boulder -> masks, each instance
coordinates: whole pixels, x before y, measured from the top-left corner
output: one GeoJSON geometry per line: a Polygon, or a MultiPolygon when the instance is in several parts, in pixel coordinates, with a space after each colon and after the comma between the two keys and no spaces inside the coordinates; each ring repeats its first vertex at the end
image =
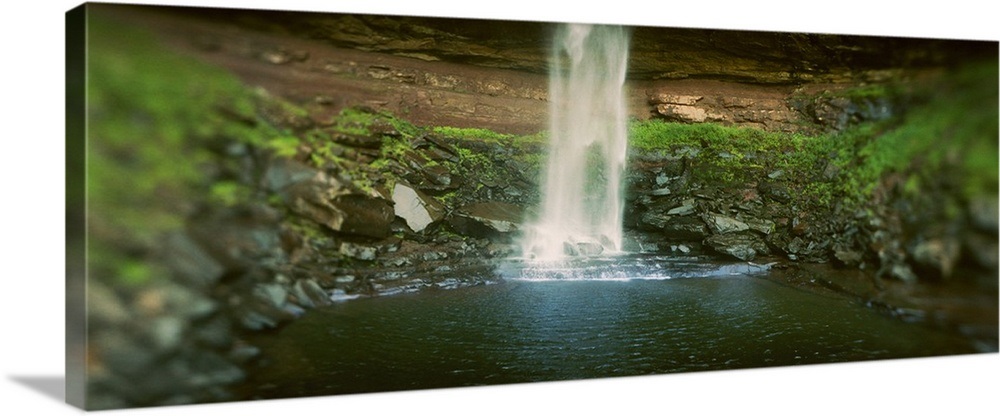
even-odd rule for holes
{"type": "Polygon", "coordinates": [[[330,197],[328,190],[308,184],[293,193],[294,198],[290,206],[293,212],[337,232],[353,235],[375,238],[383,238],[389,235],[390,225],[393,218],[393,210],[388,201],[363,195],[345,195],[330,197]]]}
{"type": "Polygon", "coordinates": [[[704,240],[704,244],[712,248],[719,253],[730,255],[741,260],[750,261],[759,255],[765,255],[769,253],[766,243],[757,236],[751,233],[745,232],[738,233],[718,234],[710,236],[704,240]]]}
{"type": "Polygon", "coordinates": [[[181,232],[172,232],[164,239],[162,257],[165,264],[179,280],[199,288],[206,288],[215,284],[222,276],[225,271],[224,267],[219,263],[206,251],[185,233],[181,232]]]}
{"type": "Polygon", "coordinates": [[[708,114],[705,110],[697,107],[687,105],[667,104],[658,104],[656,107],[658,113],[662,115],[667,119],[680,122],[691,123],[698,123],[706,121],[708,114]]]}
{"type": "Polygon", "coordinates": [[[416,232],[421,232],[429,225],[437,221],[441,220],[444,214],[444,206],[432,198],[413,188],[401,182],[397,182],[393,190],[392,196],[394,205],[394,215],[403,219],[412,230],[416,232]]]}
{"type": "Polygon", "coordinates": [[[708,214],[705,218],[705,222],[714,233],[719,234],[725,234],[750,230],[749,224],[734,218],[718,214],[708,214]]]}
{"type": "Polygon", "coordinates": [[[476,203],[465,206],[456,211],[448,223],[457,231],[465,235],[481,238],[502,235],[508,235],[520,229],[523,216],[523,209],[519,206],[507,203],[493,201],[489,202],[476,203]]]}
{"type": "Polygon", "coordinates": [[[307,308],[328,305],[330,301],[325,291],[313,280],[309,279],[301,280],[295,282],[291,289],[291,293],[297,300],[299,305],[307,308]]]}
{"type": "Polygon", "coordinates": [[[680,216],[689,215],[696,211],[696,203],[694,199],[687,199],[682,202],[682,204],[667,211],[666,215],[676,215],[680,216]]]}
{"type": "Polygon", "coordinates": [[[947,278],[951,276],[958,261],[961,249],[961,245],[957,240],[948,238],[935,238],[923,241],[913,246],[910,252],[912,258],[921,269],[928,269],[932,271],[940,277],[947,278]]]}
{"type": "Polygon", "coordinates": [[[326,227],[333,231],[352,235],[375,238],[385,238],[389,233],[389,226],[394,218],[392,208],[387,200],[367,195],[351,183],[291,160],[276,159],[265,174],[265,186],[283,197],[287,205],[294,213],[326,227]]]}
{"type": "Polygon", "coordinates": [[[703,222],[699,218],[688,216],[677,216],[665,215],[651,211],[642,215],[641,220],[644,225],[661,233],[667,238],[673,240],[700,240],[709,235],[709,231],[703,222]]]}
{"type": "Polygon", "coordinates": [[[970,219],[973,225],[978,229],[982,231],[997,234],[999,221],[998,218],[998,201],[996,197],[978,197],[972,199],[969,203],[968,210],[970,219]]]}

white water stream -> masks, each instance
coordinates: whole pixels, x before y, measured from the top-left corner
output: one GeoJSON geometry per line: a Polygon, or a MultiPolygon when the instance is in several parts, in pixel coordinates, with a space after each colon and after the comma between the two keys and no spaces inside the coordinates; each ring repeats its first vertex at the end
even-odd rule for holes
{"type": "Polygon", "coordinates": [[[524,227],[522,250],[525,257],[545,261],[557,260],[573,256],[609,255],[621,252],[623,203],[622,182],[626,162],[627,130],[626,124],[627,110],[623,88],[627,65],[629,36],[625,28],[616,26],[568,24],[560,27],[555,35],[550,70],[549,92],[550,104],[550,140],[547,166],[542,177],[542,203],[538,218],[524,227]]]}

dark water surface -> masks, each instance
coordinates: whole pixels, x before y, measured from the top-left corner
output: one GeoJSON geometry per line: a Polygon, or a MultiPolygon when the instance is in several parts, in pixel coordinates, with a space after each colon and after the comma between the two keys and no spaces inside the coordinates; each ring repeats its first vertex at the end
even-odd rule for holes
{"type": "Polygon", "coordinates": [[[311,312],[278,333],[254,341],[265,353],[266,365],[250,380],[251,397],[271,398],[589,378],[970,353],[977,352],[969,340],[954,334],[903,322],[881,314],[851,299],[814,294],[789,288],[758,277],[765,270],[744,265],[695,264],[667,259],[633,258],[556,267],[524,268],[515,264],[502,269],[508,280],[494,285],[351,300],[311,312]]]}

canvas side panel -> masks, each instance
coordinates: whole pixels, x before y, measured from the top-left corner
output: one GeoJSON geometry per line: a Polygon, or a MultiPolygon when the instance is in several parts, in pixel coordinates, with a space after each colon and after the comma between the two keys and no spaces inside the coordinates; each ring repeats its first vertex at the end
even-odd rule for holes
{"type": "Polygon", "coordinates": [[[66,94],[65,108],[66,134],[66,277],[66,374],[65,401],[74,406],[85,408],[86,386],[85,358],[86,344],[86,304],[85,300],[86,278],[86,213],[85,146],[86,132],[86,3],[67,12],[65,18],[65,72],[66,94]]]}

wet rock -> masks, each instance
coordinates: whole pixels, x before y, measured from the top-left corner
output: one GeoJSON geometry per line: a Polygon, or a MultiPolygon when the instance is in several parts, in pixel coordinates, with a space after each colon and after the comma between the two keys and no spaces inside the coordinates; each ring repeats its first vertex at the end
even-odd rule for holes
{"type": "Polygon", "coordinates": [[[725,234],[749,230],[749,226],[744,222],[731,217],[717,214],[710,214],[706,216],[705,221],[713,232],[717,234],[725,234]]]}
{"type": "Polygon", "coordinates": [[[694,199],[686,199],[678,206],[671,209],[667,211],[666,215],[675,215],[679,216],[690,215],[696,211],[696,203],[694,199]]]}
{"type": "Polygon", "coordinates": [[[807,233],[810,227],[808,222],[803,219],[796,217],[792,219],[790,226],[791,226],[791,230],[790,230],[793,235],[801,236],[807,233]]]}
{"type": "Polygon", "coordinates": [[[280,308],[286,304],[288,292],[282,285],[275,283],[269,283],[267,284],[258,284],[253,288],[252,293],[256,298],[276,308],[280,308]]]}
{"type": "Polygon", "coordinates": [[[290,209],[297,214],[337,232],[365,237],[384,238],[389,234],[389,226],[394,218],[391,206],[388,201],[368,195],[350,183],[293,161],[279,159],[272,163],[265,175],[265,186],[281,195],[290,209]]]}
{"type": "Polygon", "coordinates": [[[376,257],[377,247],[365,246],[352,243],[344,242],[340,244],[338,252],[343,255],[352,258],[364,261],[373,261],[376,257]]]}
{"type": "Polygon", "coordinates": [[[895,278],[907,283],[915,283],[918,279],[917,275],[913,272],[909,266],[902,264],[896,264],[891,267],[889,273],[891,277],[895,278]]]}
{"type": "Polygon", "coordinates": [[[969,203],[968,210],[969,216],[972,223],[978,230],[991,233],[996,234],[1000,231],[1000,225],[998,225],[998,201],[996,197],[978,197],[972,199],[969,203]]]}
{"type": "Polygon", "coordinates": [[[758,186],[758,190],[762,196],[763,195],[777,202],[786,204],[792,201],[792,197],[788,190],[785,186],[767,182],[761,182],[758,186]]]}
{"type": "Polygon", "coordinates": [[[650,195],[655,196],[664,196],[669,195],[671,194],[671,190],[667,187],[663,187],[663,188],[656,189],[650,192],[650,195]]]}
{"type": "Polygon", "coordinates": [[[443,217],[444,209],[443,205],[419,191],[403,183],[397,182],[394,188],[393,193],[394,211],[395,215],[405,220],[407,225],[415,232],[421,232],[429,225],[439,220],[443,217]]]}
{"type": "Polygon", "coordinates": [[[457,149],[440,138],[432,135],[423,135],[413,140],[412,143],[414,148],[423,150],[426,156],[430,157],[432,160],[457,162],[460,160],[457,149]]]}
{"type": "Polygon", "coordinates": [[[520,229],[523,213],[523,209],[519,206],[501,202],[482,202],[464,206],[455,212],[449,223],[455,230],[462,234],[479,238],[510,234],[520,229]]]}
{"type": "Polygon", "coordinates": [[[185,233],[179,232],[172,232],[164,240],[162,257],[165,264],[179,280],[200,288],[211,287],[221,278],[224,271],[223,266],[213,259],[207,252],[185,233]]]}
{"type": "Polygon", "coordinates": [[[709,246],[719,253],[730,255],[744,261],[751,261],[759,255],[765,255],[769,253],[767,246],[759,237],[750,233],[742,232],[738,233],[718,234],[710,236],[704,240],[704,244],[709,246]]]}
{"type": "Polygon", "coordinates": [[[920,242],[913,247],[910,251],[912,258],[918,266],[924,269],[928,269],[934,273],[939,277],[947,278],[951,276],[959,259],[960,251],[961,246],[957,240],[946,238],[936,238],[920,242]]]}
{"type": "Polygon", "coordinates": [[[845,249],[834,250],[834,258],[839,261],[841,265],[848,266],[855,266],[859,264],[863,258],[862,253],[855,250],[845,249]]]}
{"type": "Polygon", "coordinates": [[[273,159],[264,174],[263,180],[263,184],[266,189],[273,192],[279,192],[291,185],[309,180],[317,177],[320,172],[308,166],[290,159],[280,158],[273,159]]]}
{"type": "Polygon", "coordinates": [[[169,352],[178,348],[183,340],[183,335],[187,327],[187,322],[178,317],[169,315],[157,318],[152,321],[143,329],[148,338],[158,351],[163,352],[169,352]]]}
{"type": "Polygon", "coordinates": [[[775,222],[767,219],[749,218],[744,220],[744,221],[750,229],[764,235],[769,235],[776,230],[776,226],[775,222]]]}
{"type": "Polygon", "coordinates": [[[571,256],[584,256],[584,257],[600,255],[604,250],[604,247],[600,244],[593,242],[578,242],[574,243],[568,242],[564,242],[564,254],[571,256]]]}
{"type": "Polygon", "coordinates": [[[261,350],[255,346],[241,343],[235,346],[234,346],[227,356],[228,360],[238,364],[245,364],[250,362],[261,354],[261,350]]]}
{"type": "Polygon", "coordinates": [[[461,185],[461,180],[455,176],[446,167],[439,165],[429,165],[422,168],[420,172],[423,176],[424,180],[420,182],[420,188],[427,190],[437,190],[454,189],[461,185]]]}
{"type": "MultiPolygon", "coordinates": [[[[303,279],[295,282],[292,286],[290,293],[298,300],[298,304],[304,307],[310,308],[314,307],[323,306],[329,304],[329,298],[325,291],[312,279],[303,279]]],[[[352,275],[351,281],[354,280],[352,275]]]]}
{"type": "MultiPolygon", "coordinates": [[[[347,294],[344,290],[340,289],[334,289],[329,296],[329,300],[332,302],[340,302],[355,299],[360,297],[360,295],[354,294],[347,294]]],[[[373,285],[374,288],[379,285],[373,285]]]]}
{"type": "Polygon", "coordinates": [[[123,301],[106,285],[96,279],[91,279],[86,289],[87,305],[87,311],[91,322],[102,324],[115,325],[121,325],[128,321],[131,317],[130,312],[123,301]]]}
{"type": "Polygon", "coordinates": [[[376,238],[384,238],[389,234],[391,221],[394,217],[393,210],[388,201],[361,194],[342,194],[338,189],[325,186],[320,182],[305,182],[293,186],[289,193],[291,199],[290,208],[296,213],[334,231],[353,235],[376,238]]]}
{"type": "Polygon", "coordinates": [[[648,212],[642,215],[642,221],[650,228],[661,232],[664,237],[674,240],[690,240],[699,241],[709,235],[709,231],[704,222],[695,217],[682,217],[657,214],[653,212],[648,212]]]}

